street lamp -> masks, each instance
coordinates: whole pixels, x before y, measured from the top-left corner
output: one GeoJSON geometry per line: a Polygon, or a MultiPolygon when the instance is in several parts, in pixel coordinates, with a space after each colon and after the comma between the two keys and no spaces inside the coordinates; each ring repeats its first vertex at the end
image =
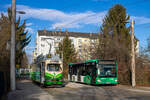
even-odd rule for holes
{"type": "Polygon", "coordinates": [[[16,11],[16,13],[22,14],[26,14],[26,12],[22,11],[16,11]]]}
{"type": "Polygon", "coordinates": [[[16,43],[16,24],[15,26],[16,20],[16,12],[20,13],[21,14],[25,14],[25,12],[21,11],[16,11],[16,0],[12,0],[12,10],[11,8],[12,12],[11,25],[11,41],[10,56],[10,87],[11,91],[17,90],[16,89],[16,74],[15,76],[16,69],[16,65],[15,60],[16,56],[15,58],[16,54],[16,47],[15,49],[16,43]]]}

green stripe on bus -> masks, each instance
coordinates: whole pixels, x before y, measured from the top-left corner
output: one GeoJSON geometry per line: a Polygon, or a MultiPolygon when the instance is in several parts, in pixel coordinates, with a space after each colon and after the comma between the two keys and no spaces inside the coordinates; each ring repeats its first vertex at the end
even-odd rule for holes
{"type": "Polygon", "coordinates": [[[91,78],[88,74],[86,77],[85,75],[83,79],[84,83],[91,84],[91,78]]]}
{"type": "Polygon", "coordinates": [[[56,75],[56,78],[59,78],[63,76],[63,73],[60,73],[56,75]]]}

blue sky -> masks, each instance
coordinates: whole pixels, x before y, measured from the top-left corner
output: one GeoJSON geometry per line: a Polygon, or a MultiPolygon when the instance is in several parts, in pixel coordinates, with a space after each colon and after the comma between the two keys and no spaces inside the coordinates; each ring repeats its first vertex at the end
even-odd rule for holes
{"type": "MultiPolygon", "coordinates": [[[[102,24],[102,20],[107,13],[108,10],[115,4],[119,3],[123,5],[126,8],[127,12],[131,17],[131,18],[135,20],[135,35],[140,41],[140,46],[145,47],[147,46],[147,39],[150,35],[150,10],[149,12],[150,6],[150,0],[16,0],[17,6],[17,10],[25,11],[26,13],[25,15],[21,15],[17,14],[17,16],[21,16],[22,20],[26,19],[27,23],[27,28],[26,28],[32,36],[32,40],[31,42],[26,49],[27,52],[30,56],[35,45],[35,38],[37,30],[45,29],[50,30],[55,30],[57,26],[58,27],[62,27],[62,30],[68,29],[68,31],[72,31],[77,32],[75,31],[82,32],[99,32],[99,28],[102,24]]],[[[11,4],[11,0],[0,0],[0,12],[2,12],[6,14],[7,9],[11,4]]]]}

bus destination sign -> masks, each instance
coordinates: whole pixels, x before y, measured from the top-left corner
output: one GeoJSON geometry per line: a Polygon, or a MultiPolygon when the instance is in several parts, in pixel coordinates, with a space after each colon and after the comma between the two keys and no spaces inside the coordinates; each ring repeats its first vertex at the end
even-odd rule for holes
{"type": "Polygon", "coordinates": [[[115,62],[114,62],[110,61],[112,62],[106,61],[100,61],[99,64],[115,64],[115,62]]]}

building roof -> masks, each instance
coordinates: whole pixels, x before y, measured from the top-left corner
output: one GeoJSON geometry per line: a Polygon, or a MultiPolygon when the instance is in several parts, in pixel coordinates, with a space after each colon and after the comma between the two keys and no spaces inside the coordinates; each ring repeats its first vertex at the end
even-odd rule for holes
{"type": "Polygon", "coordinates": [[[96,33],[90,34],[92,33],[88,33],[74,32],[60,31],[52,31],[42,30],[38,30],[38,35],[41,36],[66,36],[67,34],[71,37],[76,37],[89,38],[94,38],[92,39],[96,38],[94,39],[98,38],[98,34],[96,33]]]}

